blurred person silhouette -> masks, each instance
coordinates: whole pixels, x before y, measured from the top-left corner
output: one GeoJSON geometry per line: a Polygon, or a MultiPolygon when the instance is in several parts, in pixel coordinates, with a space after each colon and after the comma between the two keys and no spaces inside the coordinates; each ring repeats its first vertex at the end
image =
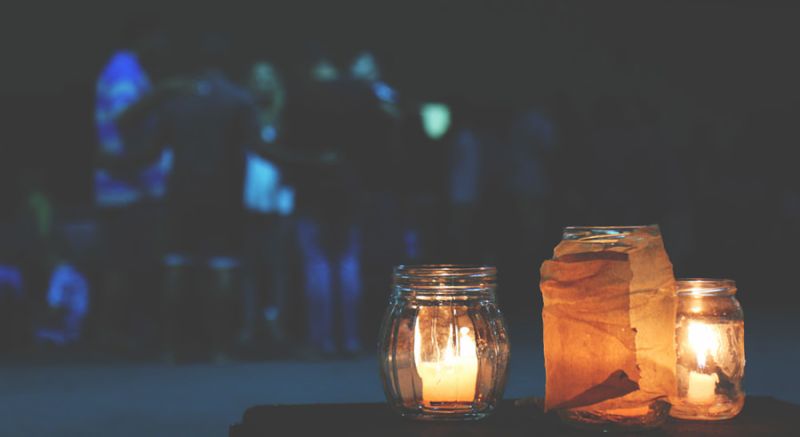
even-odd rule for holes
{"type": "Polygon", "coordinates": [[[380,108],[393,117],[400,117],[399,98],[397,90],[393,87],[383,80],[380,67],[374,54],[371,51],[365,50],[358,53],[351,62],[349,70],[349,76],[352,80],[363,82],[366,86],[370,88],[375,97],[380,108]]]}
{"type": "Polygon", "coordinates": [[[293,171],[293,182],[297,195],[297,233],[300,252],[304,262],[304,286],[308,308],[307,321],[309,343],[313,351],[327,355],[339,353],[354,354],[361,351],[362,260],[363,218],[366,189],[381,190],[386,182],[384,168],[376,164],[385,160],[385,141],[380,137],[385,125],[385,115],[381,110],[368,77],[344,77],[330,60],[318,54],[309,66],[306,83],[289,105],[288,120],[291,147],[310,157],[317,157],[293,171]]]}
{"type": "Polygon", "coordinates": [[[78,256],[64,236],[60,226],[56,226],[55,207],[48,189],[44,172],[39,168],[27,168],[22,170],[18,181],[22,192],[21,203],[17,212],[18,217],[13,238],[3,238],[4,249],[10,248],[12,252],[0,251],[0,322],[3,326],[0,344],[18,346],[25,344],[31,333],[34,339],[62,346],[74,343],[81,339],[84,321],[88,313],[90,296],[87,277],[77,269],[78,256]]]}
{"type": "Polygon", "coordinates": [[[289,120],[292,146],[330,157],[336,164],[321,171],[317,168],[308,167],[296,172],[294,185],[297,190],[297,228],[298,246],[303,260],[305,293],[307,309],[307,335],[314,352],[332,355],[339,350],[337,342],[337,315],[342,316],[342,324],[346,326],[344,336],[349,337],[351,349],[360,349],[357,327],[355,307],[361,292],[359,256],[360,238],[358,230],[351,226],[354,207],[352,193],[356,190],[354,179],[343,170],[341,134],[337,135],[341,117],[334,118],[334,99],[337,83],[341,80],[339,70],[328,58],[320,57],[311,64],[310,81],[306,81],[296,104],[292,105],[289,120]],[[340,215],[335,212],[341,201],[340,215]]]}
{"type": "Polygon", "coordinates": [[[446,98],[416,100],[401,104],[402,114],[400,121],[400,141],[402,147],[398,161],[398,191],[401,201],[401,218],[403,227],[404,263],[434,262],[441,260],[442,234],[441,230],[445,226],[442,222],[446,209],[444,182],[448,172],[441,170],[447,166],[448,145],[453,142],[452,115],[452,106],[446,98]],[[403,171],[413,171],[414,177],[410,178],[401,176],[403,171]]]}
{"type": "Polygon", "coordinates": [[[25,321],[23,317],[25,305],[25,290],[23,286],[22,268],[15,264],[7,264],[0,260],[0,354],[17,348],[25,342],[25,321]]]}
{"type": "MultiPolygon", "coordinates": [[[[480,109],[475,105],[462,99],[454,104],[453,136],[448,146],[446,192],[450,207],[447,222],[448,246],[448,256],[463,262],[486,262],[491,255],[487,234],[493,232],[493,228],[485,228],[486,214],[481,212],[490,202],[494,170],[496,163],[495,151],[502,149],[502,129],[497,129],[491,115],[491,109],[480,109]]],[[[498,179],[502,180],[504,175],[500,173],[498,179]]]]}
{"type": "MultiPolygon", "coordinates": [[[[560,226],[566,223],[580,223],[584,221],[584,199],[580,193],[583,188],[580,184],[580,167],[574,164],[580,162],[586,154],[586,137],[587,129],[583,114],[579,109],[576,97],[562,90],[554,92],[551,103],[547,108],[552,115],[555,125],[556,146],[554,152],[552,168],[557,169],[551,173],[554,190],[557,194],[553,200],[554,222],[560,226]]],[[[558,226],[555,231],[548,234],[545,246],[549,248],[556,244],[560,235],[558,226]]]]}
{"type": "MultiPolygon", "coordinates": [[[[131,24],[129,29],[123,31],[120,47],[114,51],[98,77],[96,86],[95,119],[99,147],[104,154],[121,155],[126,146],[117,126],[116,117],[137,101],[152,91],[153,85],[149,76],[144,68],[142,58],[148,61],[150,56],[157,56],[165,47],[164,35],[154,28],[138,22],[131,24]]],[[[169,170],[170,158],[170,150],[164,150],[154,163],[137,175],[134,181],[117,179],[101,166],[94,171],[95,203],[101,207],[117,207],[129,205],[146,196],[157,198],[162,197],[165,190],[166,174],[169,170]]],[[[152,122],[151,118],[138,128],[146,135],[152,122]]]]}
{"type": "MultiPolygon", "coordinates": [[[[290,254],[292,231],[291,215],[294,208],[294,189],[285,183],[285,178],[277,163],[262,154],[258,147],[247,152],[244,188],[243,194],[246,216],[242,286],[244,295],[244,319],[239,341],[244,344],[250,344],[258,329],[264,322],[271,351],[286,345],[287,341],[286,325],[290,254]]],[[[285,88],[278,73],[272,64],[261,61],[252,65],[247,83],[256,107],[256,123],[259,136],[258,140],[265,146],[278,146],[282,140],[282,120],[285,103],[285,88]]]]}
{"type": "Polygon", "coordinates": [[[216,361],[226,361],[230,349],[233,331],[235,275],[243,225],[242,188],[244,177],[246,143],[257,135],[248,131],[254,127],[255,107],[247,91],[228,80],[219,68],[227,49],[227,38],[221,34],[206,31],[183,52],[189,56],[188,75],[168,82],[122,114],[120,122],[126,127],[144,116],[154,115],[156,119],[155,140],[139,154],[123,154],[114,167],[118,171],[127,171],[159,154],[169,145],[173,151],[173,166],[167,183],[166,206],[167,250],[164,257],[166,270],[161,300],[161,319],[164,336],[165,359],[174,361],[183,332],[184,307],[199,306],[204,331],[210,339],[211,352],[216,361]]]}
{"type": "Polygon", "coordinates": [[[363,267],[366,275],[376,273],[385,283],[387,276],[385,272],[386,265],[395,265],[399,259],[410,261],[420,256],[419,231],[412,222],[408,209],[412,208],[412,200],[401,173],[408,170],[408,164],[413,165],[410,149],[402,137],[406,122],[398,90],[384,81],[383,72],[374,53],[369,50],[361,50],[354,55],[349,65],[348,79],[352,95],[361,100],[362,109],[353,117],[360,127],[358,135],[353,136],[352,141],[361,143],[354,158],[364,183],[365,203],[363,207],[368,216],[363,217],[364,261],[373,265],[363,267]]]}
{"type": "Polygon", "coordinates": [[[51,272],[54,249],[53,237],[54,207],[44,170],[36,167],[25,167],[19,171],[16,181],[16,196],[9,210],[13,215],[2,227],[2,238],[3,244],[0,250],[0,311],[0,318],[3,332],[0,336],[0,346],[16,348],[27,346],[32,337],[34,321],[38,312],[43,308],[45,297],[41,291],[46,287],[44,278],[51,272]]]}
{"type": "MultiPolygon", "coordinates": [[[[7,207],[0,209],[0,270],[0,354],[27,343],[25,326],[27,321],[23,309],[28,298],[24,279],[26,262],[22,249],[28,245],[21,231],[23,227],[21,221],[25,221],[29,228],[33,228],[33,220],[23,216],[22,211],[26,210],[25,204],[26,184],[20,184],[21,174],[20,168],[11,165],[11,154],[7,152],[0,161],[0,202],[7,207]]],[[[14,164],[19,165],[19,160],[14,164]]]]}
{"type": "Polygon", "coordinates": [[[24,272],[25,262],[24,258],[19,256],[17,249],[20,243],[18,236],[11,233],[19,230],[17,226],[11,227],[12,223],[3,223],[0,236],[3,246],[0,250],[0,354],[23,347],[29,339],[28,335],[30,326],[28,312],[30,297],[27,292],[27,285],[24,280],[24,272]]]}
{"type": "MultiPolygon", "coordinates": [[[[547,254],[538,252],[539,248],[545,247],[543,231],[547,228],[552,212],[552,200],[554,188],[553,176],[551,172],[557,141],[555,124],[548,111],[543,107],[534,106],[519,112],[513,116],[510,128],[508,150],[504,167],[510,170],[506,174],[506,188],[510,194],[521,223],[519,241],[522,246],[522,251],[527,257],[536,258],[547,254]]],[[[534,258],[528,262],[535,262],[534,258]]]]}
{"type": "MultiPolygon", "coordinates": [[[[421,144],[410,142],[407,133],[409,125],[418,120],[413,102],[407,99],[393,86],[389,84],[384,66],[372,50],[361,50],[354,53],[348,65],[348,75],[342,86],[351,88],[348,94],[359,104],[349,117],[353,127],[347,142],[352,145],[348,155],[358,173],[362,199],[357,217],[361,234],[361,267],[362,287],[366,290],[384,290],[391,286],[388,272],[395,264],[420,262],[427,247],[427,225],[432,224],[429,216],[422,218],[420,212],[424,208],[434,209],[430,199],[424,196],[425,189],[418,189],[426,182],[428,165],[436,160],[431,158],[436,153],[431,150],[423,150],[428,154],[424,159],[419,155],[421,144]],[[414,178],[407,177],[409,170],[414,172],[414,178]]],[[[380,322],[377,318],[380,313],[377,309],[384,305],[384,297],[377,293],[362,295],[361,306],[366,309],[360,317],[364,326],[377,326],[380,322]]],[[[364,341],[373,342],[376,331],[362,333],[364,341]]]]}
{"type": "MultiPolygon", "coordinates": [[[[526,103],[522,105],[494,104],[483,110],[477,125],[478,138],[482,147],[481,169],[477,202],[472,204],[478,228],[468,229],[469,237],[477,239],[479,235],[485,235],[477,255],[493,260],[504,272],[504,277],[507,282],[523,288],[535,287],[538,282],[536,272],[531,273],[530,266],[548,256],[548,247],[545,243],[547,230],[551,223],[555,185],[552,171],[556,149],[556,128],[549,106],[537,103],[526,103]]],[[[507,298],[511,304],[520,307],[528,307],[535,303],[527,295],[511,294],[507,298]]]]}
{"type": "MultiPolygon", "coordinates": [[[[172,157],[171,150],[166,148],[136,173],[122,177],[113,174],[101,165],[96,168],[94,175],[95,204],[98,212],[102,235],[103,257],[102,292],[99,297],[98,314],[100,322],[99,339],[102,346],[113,349],[124,348],[130,338],[129,325],[129,306],[137,278],[146,278],[155,267],[150,262],[158,250],[158,234],[141,223],[157,221],[172,157]]],[[[95,121],[99,151],[102,155],[120,156],[152,138],[155,119],[151,116],[138,119],[134,129],[127,129],[136,134],[134,139],[124,139],[117,121],[118,116],[153,91],[153,83],[142,65],[149,62],[156,65],[165,47],[165,37],[153,23],[133,19],[122,32],[120,40],[96,81],[95,121]]]]}
{"type": "Polygon", "coordinates": [[[684,265],[684,259],[689,249],[681,234],[691,235],[691,223],[689,209],[688,185],[681,173],[675,150],[661,141],[659,111],[641,99],[626,97],[606,97],[596,101],[594,111],[594,123],[588,138],[586,155],[575,165],[581,165],[580,180],[588,209],[586,217],[592,222],[606,224],[623,223],[628,224],[655,223],[660,224],[665,235],[676,235],[668,239],[667,248],[676,267],[684,265]]]}

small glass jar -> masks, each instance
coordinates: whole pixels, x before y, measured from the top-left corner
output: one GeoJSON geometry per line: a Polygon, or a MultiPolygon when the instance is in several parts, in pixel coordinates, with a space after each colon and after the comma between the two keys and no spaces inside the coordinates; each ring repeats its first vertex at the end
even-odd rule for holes
{"type": "Polygon", "coordinates": [[[745,363],[743,310],[735,296],[737,289],[734,281],[725,279],[681,279],[676,282],[678,302],[676,329],[677,367],[677,394],[670,412],[671,417],[690,420],[724,420],[736,416],[743,408],[745,397],[742,387],[745,363]]]}
{"type": "Polygon", "coordinates": [[[458,419],[479,419],[489,415],[501,398],[504,387],[509,354],[509,346],[505,322],[495,300],[496,268],[487,266],[422,265],[395,267],[394,283],[389,305],[382,324],[379,343],[379,359],[385,394],[390,405],[403,416],[419,420],[458,419]]]}

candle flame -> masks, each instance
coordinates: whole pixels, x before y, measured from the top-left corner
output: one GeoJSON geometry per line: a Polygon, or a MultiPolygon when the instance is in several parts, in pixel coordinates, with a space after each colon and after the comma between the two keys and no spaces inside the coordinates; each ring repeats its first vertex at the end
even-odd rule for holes
{"type": "MultiPolygon", "coordinates": [[[[470,403],[474,401],[478,372],[478,361],[476,340],[474,336],[474,328],[459,325],[459,317],[445,312],[445,319],[437,318],[438,308],[426,308],[420,310],[415,322],[414,333],[414,361],[422,386],[422,402],[429,406],[439,402],[457,402],[470,403]]],[[[463,318],[462,323],[470,323],[468,319],[463,318]]]]}
{"type": "Polygon", "coordinates": [[[463,326],[459,328],[455,325],[451,325],[444,348],[436,340],[434,333],[432,331],[430,340],[433,344],[433,349],[435,350],[434,359],[423,359],[422,347],[423,343],[420,328],[420,319],[418,315],[415,325],[414,334],[414,359],[417,366],[424,362],[429,362],[440,363],[446,365],[456,364],[466,359],[474,359],[476,356],[476,343],[469,327],[463,326]],[[459,333],[454,336],[456,329],[459,333]]]}
{"type": "Polygon", "coordinates": [[[706,365],[706,360],[709,355],[713,358],[717,357],[720,346],[719,335],[716,329],[709,325],[704,323],[691,321],[688,327],[688,337],[689,343],[696,356],[699,369],[704,369],[706,365]]]}

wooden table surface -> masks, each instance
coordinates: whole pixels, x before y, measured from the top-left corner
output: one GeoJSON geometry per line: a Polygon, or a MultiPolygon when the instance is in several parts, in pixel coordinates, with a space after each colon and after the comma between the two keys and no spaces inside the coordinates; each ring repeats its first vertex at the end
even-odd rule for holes
{"type": "MultiPolygon", "coordinates": [[[[416,437],[436,437],[451,436],[466,437],[501,436],[505,437],[524,436],[585,436],[593,434],[565,427],[553,414],[544,414],[537,400],[504,400],[493,415],[481,421],[469,422],[416,422],[399,417],[384,403],[346,404],[284,405],[256,406],[249,408],[244,414],[241,422],[230,427],[230,437],[329,435],[333,436],[416,437]]],[[[800,406],[768,397],[748,396],[743,412],[734,419],[717,422],[692,422],[671,420],[660,429],[635,435],[648,436],[800,436],[800,431],[795,424],[800,417],[800,406]]]]}

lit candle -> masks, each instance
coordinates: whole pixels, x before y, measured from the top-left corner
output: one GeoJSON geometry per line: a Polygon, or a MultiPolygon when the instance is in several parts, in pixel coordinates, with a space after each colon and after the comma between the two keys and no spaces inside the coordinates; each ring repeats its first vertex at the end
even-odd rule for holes
{"type": "Polygon", "coordinates": [[[736,289],[734,280],[695,278],[676,280],[676,293],[678,297],[676,328],[676,343],[677,394],[671,401],[670,416],[685,420],[722,420],[732,418],[740,412],[744,404],[744,394],[741,385],[744,374],[744,329],[742,309],[735,297],[736,289]]]}
{"type": "Polygon", "coordinates": [[[427,406],[433,406],[440,403],[472,403],[475,397],[476,384],[478,373],[478,363],[475,339],[472,330],[465,326],[459,327],[451,323],[446,343],[442,344],[425,345],[425,347],[434,349],[435,353],[425,359],[422,352],[423,346],[423,341],[432,341],[437,344],[436,335],[422,336],[420,330],[420,321],[425,311],[421,311],[415,324],[414,341],[414,358],[417,371],[422,383],[422,402],[427,406]]]}
{"type": "Polygon", "coordinates": [[[716,387],[719,380],[718,375],[713,372],[709,374],[700,373],[709,366],[709,360],[716,361],[719,355],[720,341],[718,330],[708,324],[696,321],[691,321],[688,326],[688,338],[689,344],[696,357],[697,369],[701,372],[690,371],[687,386],[687,400],[692,403],[699,404],[710,404],[714,402],[716,387]]]}
{"type": "Polygon", "coordinates": [[[708,375],[692,371],[690,371],[689,375],[687,396],[687,400],[694,404],[703,405],[712,404],[715,400],[716,394],[715,396],[716,384],[719,382],[717,374],[712,374],[708,375]]]}

